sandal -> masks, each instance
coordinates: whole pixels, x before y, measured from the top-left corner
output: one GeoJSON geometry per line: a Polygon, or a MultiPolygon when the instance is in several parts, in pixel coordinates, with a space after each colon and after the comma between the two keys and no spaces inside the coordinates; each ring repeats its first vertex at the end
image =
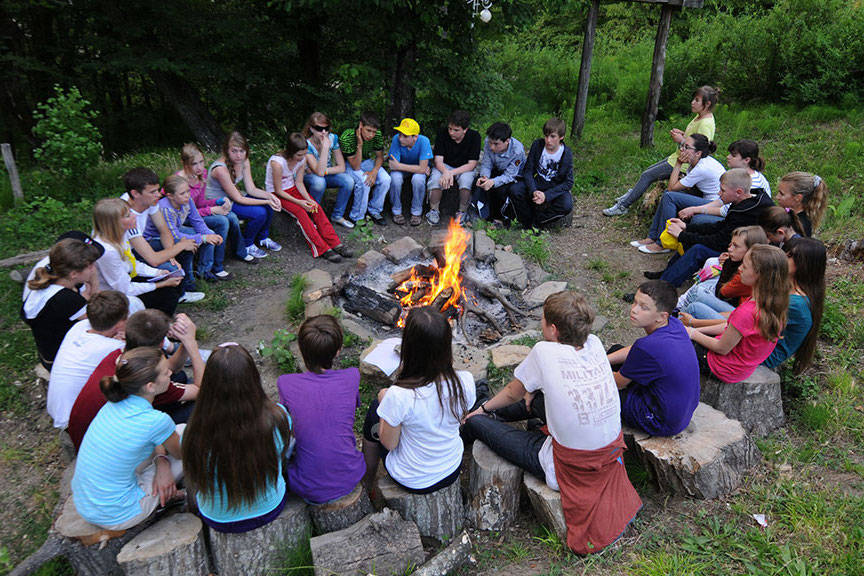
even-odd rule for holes
{"type": "Polygon", "coordinates": [[[412,215],[410,219],[410,225],[415,227],[420,225],[421,223],[421,217],[418,215],[412,215]]]}
{"type": "Polygon", "coordinates": [[[392,219],[395,224],[400,225],[404,225],[406,224],[406,220],[403,214],[394,214],[392,219]]]}

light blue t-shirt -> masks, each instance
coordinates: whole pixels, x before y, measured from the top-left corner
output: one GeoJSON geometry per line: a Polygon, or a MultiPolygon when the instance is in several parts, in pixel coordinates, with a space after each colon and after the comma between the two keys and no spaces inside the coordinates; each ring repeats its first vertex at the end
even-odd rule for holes
{"type": "Polygon", "coordinates": [[[810,330],[813,323],[809,300],[806,296],[791,294],[787,314],[787,323],[773,352],[763,363],[766,367],[775,368],[797,352],[810,330]]]}
{"type": "MultiPolygon", "coordinates": [[[[329,132],[330,145],[327,166],[333,166],[333,156],[332,151],[340,149],[340,145],[338,135],[329,132]]],[[[318,151],[311,140],[307,138],[307,153],[311,154],[318,160],[320,160],[318,151]]]]}
{"type": "Polygon", "coordinates": [[[407,148],[399,144],[399,134],[393,136],[389,152],[389,155],[399,162],[406,164],[418,164],[423,160],[429,160],[433,158],[433,153],[430,141],[426,136],[420,135],[412,148],[407,148]]]}
{"type": "MultiPolygon", "coordinates": [[[[278,474],[275,484],[268,485],[264,491],[253,505],[243,504],[234,509],[229,509],[224,487],[220,485],[218,495],[214,490],[212,498],[204,498],[199,491],[196,497],[200,513],[207,518],[215,522],[224,523],[236,522],[262,516],[275,509],[280,503],[284,497],[287,489],[282,473],[282,460],[280,457],[278,474]]],[[[284,445],[284,441],[278,428],[273,433],[275,450],[280,456],[284,445]]],[[[284,406],[277,404],[285,413],[289,424],[289,429],[293,426],[291,418],[284,406]]],[[[293,438],[286,453],[285,458],[289,457],[293,447],[293,438]]]]}
{"type": "Polygon", "coordinates": [[[152,454],[155,447],[165,442],[175,430],[175,425],[168,415],[157,410],[143,397],[132,395],[119,402],[107,402],[92,421],[83,439],[78,455],[72,485],[74,504],[80,516],[90,523],[102,526],[113,526],[127,521],[142,513],[139,501],[147,494],[138,485],[135,468],[152,454]]]}

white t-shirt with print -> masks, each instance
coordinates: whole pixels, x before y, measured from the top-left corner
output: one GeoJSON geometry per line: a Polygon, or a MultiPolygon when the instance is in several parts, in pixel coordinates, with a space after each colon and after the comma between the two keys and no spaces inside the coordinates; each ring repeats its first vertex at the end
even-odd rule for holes
{"type": "Polygon", "coordinates": [[[544,146],[537,169],[538,174],[542,176],[547,181],[552,181],[557,175],[560,163],[564,150],[564,146],[562,143],[555,152],[549,152],[544,146]]]}
{"type": "MultiPolygon", "coordinates": [[[[421,489],[431,486],[453,473],[462,463],[463,444],[459,434],[460,421],[449,410],[449,396],[446,384],[442,384],[442,401],[440,405],[435,385],[429,384],[412,390],[395,386],[389,388],[377,410],[378,416],[392,426],[401,426],[399,444],[386,456],[386,468],[391,477],[408,488],[421,489]]],[[[466,402],[465,411],[473,405],[476,399],[476,391],[473,377],[468,371],[457,372],[466,402]]]]}
{"type": "MultiPolygon", "coordinates": [[[[529,392],[543,391],[545,397],[546,419],[551,436],[565,447],[582,450],[594,450],[604,447],[617,438],[621,430],[620,403],[618,392],[606,353],[599,338],[592,334],[587,339],[583,347],[578,350],[569,345],[546,341],[537,343],[526,358],[514,371],[514,375],[529,392]]],[[[551,438],[546,441],[540,453],[540,461],[546,475],[546,481],[550,488],[557,490],[552,455],[551,438]]]]}
{"type": "Polygon", "coordinates": [[[143,235],[150,217],[159,211],[158,205],[154,205],[150,207],[143,212],[138,212],[131,206],[131,199],[128,193],[125,193],[119,197],[129,203],[131,212],[136,218],[136,228],[127,232],[125,237],[128,239],[143,235]]]}

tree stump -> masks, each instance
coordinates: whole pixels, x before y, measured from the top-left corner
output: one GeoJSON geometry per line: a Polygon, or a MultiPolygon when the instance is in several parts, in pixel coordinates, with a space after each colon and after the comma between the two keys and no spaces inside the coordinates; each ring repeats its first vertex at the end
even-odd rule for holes
{"type": "Polygon", "coordinates": [[[236,574],[264,574],[273,569],[280,554],[284,549],[297,546],[307,535],[310,529],[310,524],[305,502],[297,498],[290,497],[282,513],[275,520],[255,530],[238,534],[221,533],[210,529],[212,553],[216,566],[216,572],[223,575],[236,574]]]}
{"type": "Polygon", "coordinates": [[[201,521],[196,515],[181,512],[162,519],[139,534],[122,548],[117,556],[117,562],[127,576],[163,576],[208,575],[208,569],[201,521]]]}
{"type": "Polygon", "coordinates": [[[317,535],[324,534],[344,529],[359,521],[368,514],[374,511],[371,501],[361,482],[354,489],[351,493],[333,502],[317,505],[309,505],[309,512],[314,530],[317,535]]]}
{"type": "Polygon", "coordinates": [[[381,574],[407,573],[408,569],[422,563],[424,559],[424,551],[417,526],[412,522],[403,519],[393,510],[386,508],[380,512],[367,516],[359,522],[345,529],[312,538],[310,544],[316,576],[330,576],[336,574],[340,576],[363,576],[370,573],[381,574]]]}
{"type": "Polygon", "coordinates": [[[502,530],[510,525],[518,513],[523,470],[497,455],[481,441],[475,441],[473,445],[469,489],[469,500],[467,508],[467,517],[469,524],[480,530],[502,530]]]}
{"type": "Polygon", "coordinates": [[[377,482],[377,488],[388,507],[397,511],[407,520],[411,520],[416,524],[421,535],[441,541],[454,536],[462,529],[464,517],[464,509],[459,480],[447,487],[429,494],[415,494],[408,492],[396,485],[388,475],[380,475],[377,482]]]}
{"type": "Polygon", "coordinates": [[[764,437],[783,425],[785,419],[781,396],[781,384],[779,375],[766,367],[760,365],[749,378],[737,383],[725,383],[713,377],[702,376],[700,400],[722,412],[730,419],[738,420],[749,433],[759,437],[764,437]]]}
{"type": "Polygon", "coordinates": [[[545,482],[526,472],[524,476],[523,483],[535,514],[540,522],[555,532],[564,544],[567,540],[567,530],[562,507],[560,493],[549,488],[545,482]]]}
{"type": "Polygon", "coordinates": [[[627,430],[628,442],[658,485],[661,491],[703,499],[710,499],[729,494],[738,487],[746,472],[760,461],[761,454],[739,422],[728,418],[722,413],[700,402],[693,415],[690,425],[681,433],[673,437],[651,437],[644,433],[627,430]]]}

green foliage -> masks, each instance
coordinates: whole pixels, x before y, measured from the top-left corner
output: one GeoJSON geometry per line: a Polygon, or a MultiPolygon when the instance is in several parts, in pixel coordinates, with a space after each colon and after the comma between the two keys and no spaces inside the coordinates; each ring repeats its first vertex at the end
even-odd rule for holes
{"type": "Polygon", "coordinates": [[[288,300],[286,306],[286,312],[289,319],[292,323],[299,324],[303,320],[305,313],[305,303],[303,299],[303,292],[306,286],[306,281],[305,277],[299,274],[295,274],[292,278],[290,284],[290,291],[288,300]]]}
{"type": "Polygon", "coordinates": [[[348,238],[353,241],[361,244],[366,247],[367,247],[375,243],[380,237],[376,232],[373,224],[370,220],[364,219],[356,222],[353,230],[349,233],[348,238]]]}
{"type": "Polygon", "coordinates": [[[87,231],[91,229],[90,218],[93,202],[85,199],[74,203],[66,203],[54,198],[43,196],[35,196],[30,200],[20,204],[7,212],[0,223],[0,237],[3,247],[0,254],[8,255],[49,246],[59,234],[67,230],[76,229],[87,231]]]}
{"type": "Polygon", "coordinates": [[[275,332],[273,337],[269,344],[266,344],[262,341],[259,345],[259,351],[262,357],[268,358],[272,357],[275,361],[280,370],[284,373],[294,373],[298,372],[296,360],[290,349],[290,344],[297,339],[296,334],[284,329],[280,329],[275,332]]]}
{"type": "Polygon", "coordinates": [[[276,563],[277,567],[272,573],[279,576],[313,576],[315,572],[310,543],[311,533],[307,531],[307,533],[299,537],[298,544],[294,547],[280,549],[276,563]]]}
{"type": "Polygon", "coordinates": [[[528,259],[538,264],[542,267],[547,263],[551,254],[549,243],[550,234],[546,231],[528,230],[523,230],[516,245],[516,251],[528,259]]]}
{"type": "Polygon", "coordinates": [[[42,143],[34,150],[34,156],[53,173],[64,179],[83,177],[90,167],[98,163],[102,151],[101,138],[99,131],[93,123],[99,115],[90,109],[90,102],[83,98],[79,90],[74,86],[65,92],[59,85],[55,85],[55,95],[39,105],[33,115],[37,122],[32,132],[42,143]]]}

